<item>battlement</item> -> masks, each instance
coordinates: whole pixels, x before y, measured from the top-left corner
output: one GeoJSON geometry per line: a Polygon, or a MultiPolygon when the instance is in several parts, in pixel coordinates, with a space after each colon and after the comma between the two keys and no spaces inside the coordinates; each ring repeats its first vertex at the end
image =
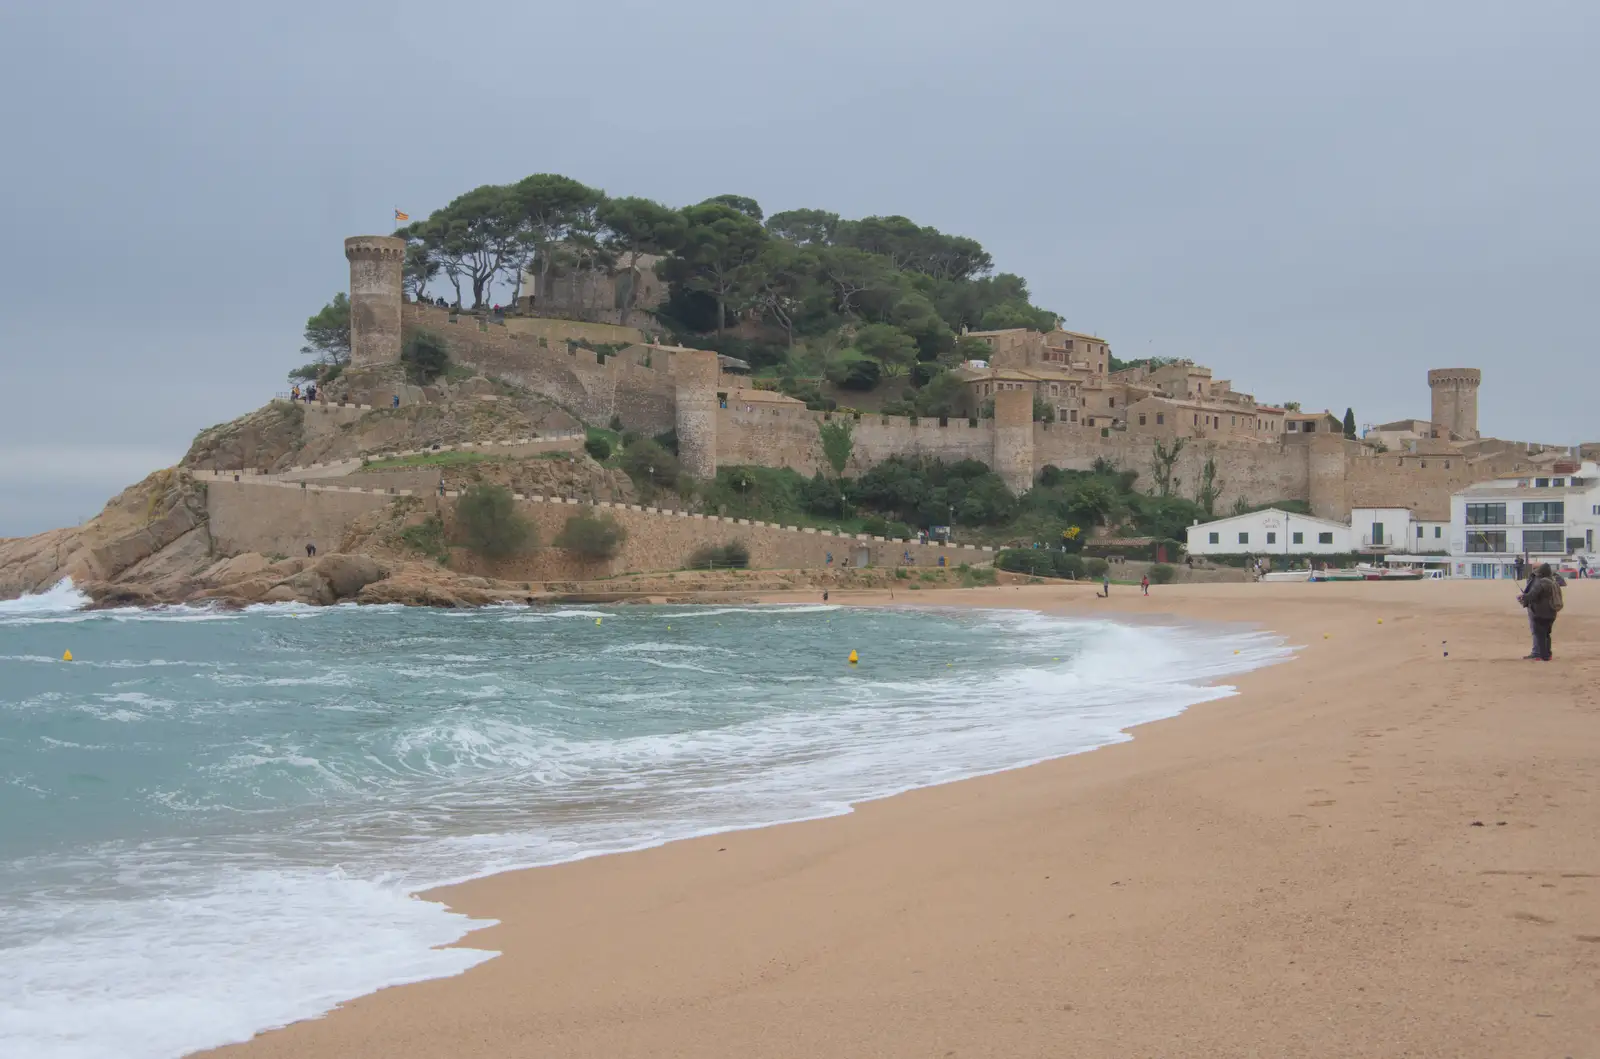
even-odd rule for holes
{"type": "Polygon", "coordinates": [[[1430,386],[1449,384],[1477,386],[1481,385],[1482,374],[1481,369],[1471,368],[1445,368],[1429,370],[1427,374],[1428,382],[1430,386]]]}
{"type": "Polygon", "coordinates": [[[354,236],[346,238],[344,243],[346,259],[370,259],[403,262],[407,241],[396,237],[378,236],[354,236]]]}

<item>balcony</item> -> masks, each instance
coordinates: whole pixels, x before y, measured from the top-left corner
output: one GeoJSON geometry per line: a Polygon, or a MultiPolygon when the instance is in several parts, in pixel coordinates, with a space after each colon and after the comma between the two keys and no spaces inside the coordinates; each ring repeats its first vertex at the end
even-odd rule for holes
{"type": "Polygon", "coordinates": [[[1374,535],[1369,533],[1362,536],[1360,545],[1364,549],[1378,550],[1404,548],[1404,538],[1393,534],[1374,535]]]}

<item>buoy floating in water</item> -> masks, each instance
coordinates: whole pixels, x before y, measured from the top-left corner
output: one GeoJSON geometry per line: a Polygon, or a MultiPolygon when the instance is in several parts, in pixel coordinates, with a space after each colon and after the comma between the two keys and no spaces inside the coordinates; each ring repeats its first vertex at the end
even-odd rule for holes
{"type": "Polygon", "coordinates": [[[63,655],[62,658],[63,661],[73,661],[73,656],[71,650],[66,650],[63,655]]]}
{"type": "Polygon", "coordinates": [[[597,617],[595,620],[595,623],[597,626],[602,624],[602,618],[597,617]]]}
{"type": "Polygon", "coordinates": [[[858,654],[856,650],[852,649],[848,658],[848,663],[852,665],[858,664],[859,660],[858,654]]]}

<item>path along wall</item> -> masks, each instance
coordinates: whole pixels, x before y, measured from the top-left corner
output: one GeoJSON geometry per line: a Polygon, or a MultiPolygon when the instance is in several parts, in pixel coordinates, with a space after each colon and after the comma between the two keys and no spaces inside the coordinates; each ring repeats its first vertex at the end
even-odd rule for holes
{"type": "MultiPolygon", "coordinates": [[[[422,327],[444,339],[454,360],[544,395],[588,423],[603,425],[618,416],[626,427],[649,435],[666,431],[675,426],[676,395],[671,351],[656,349],[648,354],[638,351],[599,360],[594,352],[568,345],[566,341],[534,333],[533,329],[490,323],[481,331],[478,319],[464,315],[453,325],[446,310],[407,304],[403,321],[408,333],[422,327]]],[[[610,325],[575,325],[582,327],[605,327],[610,325]]]]}
{"type": "MultiPolygon", "coordinates": [[[[949,566],[993,560],[993,550],[968,546],[941,546],[827,532],[621,504],[586,505],[560,498],[518,497],[519,509],[535,525],[540,541],[549,544],[575,514],[594,512],[612,515],[628,533],[628,540],[616,559],[590,563],[579,562],[563,550],[546,547],[528,558],[503,564],[491,572],[513,579],[550,580],[596,578],[624,572],[654,572],[684,569],[691,553],[704,546],[741,542],[749,549],[753,568],[790,569],[826,567],[830,553],[834,564],[898,565],[907,551],[919,566],[936,566],[942,556],[949,566]]],[[[247,479],[209,481],[207,494],[212,536],[219,553],[301,554],[308,542],[325,552],[339,550],[356,520],[405,496],[414,496],[430,510],[452,502],[459,494],[419,494],[247,479]]]]}

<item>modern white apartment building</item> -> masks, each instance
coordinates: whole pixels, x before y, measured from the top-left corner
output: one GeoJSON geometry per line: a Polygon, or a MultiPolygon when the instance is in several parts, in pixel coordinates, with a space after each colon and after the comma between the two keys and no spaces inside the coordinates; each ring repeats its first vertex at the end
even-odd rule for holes
{"type": "Polygon", "coordinates": [[[1593,567],[1600,520],[1600,467],[1593,461],[1556,463],[1537,473],[1515,474],[1475,484],[1453,495],[1448,533],[1453,575],[1461,577],[1483,578],[1512,577],[1519,558],[1535,563],[1575,561],[1584,556],[1593,567]]]}

